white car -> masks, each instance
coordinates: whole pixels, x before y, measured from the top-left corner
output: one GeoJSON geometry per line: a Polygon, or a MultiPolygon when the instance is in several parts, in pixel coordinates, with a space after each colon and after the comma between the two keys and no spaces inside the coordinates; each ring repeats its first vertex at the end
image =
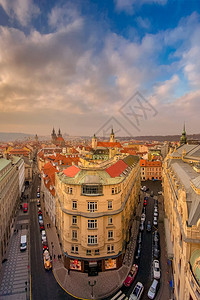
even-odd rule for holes
{"type": "Polygon", "coordinates": [[[41,234],[42,242],[46,242],[46,234],[45,230],[42,230],[41,234]]]}
{"type": "Polygon", "coordinates": [[[153,263],[153,275],[155,279],[160,279],[160,270],[159,261],[158,260],[154,260],[153,263]]]}
{"type": "Polygon", "coordinates": [[[154,212],[158,212],[158,208],[156,207],[154,207],[154,212]]]}
{"type": "Polygon", "coordinates": [[[143,292],[144,288],[143,284],[140,282],[138,282],[134,288],[131,294],[130,295],[129,300],[138,300],[140,299],[143,292]]]}
{"type": "Polygon", "coordinates": [[[159,281],[155,279],[154,280],[148,292],[148,295],[147,295],[149,299],[154,299],[159,288],[159,281]]]}
{"type": "Polygon", "coordinates": [[[156,211],[154,211],[154,217],[158,217],[158,212],[156,211]]]}
{"type": "Polygon", "coordinates": [[[144,212],[141,216],[141,222],[145,222],[145,221],[146,216],[144,212]]]}
{"type": "Polygon", "coordinates": [[[156,225],[157,227],[158,223],[157,217],[154,217],[153,224],[155,227],[156,225]]]}

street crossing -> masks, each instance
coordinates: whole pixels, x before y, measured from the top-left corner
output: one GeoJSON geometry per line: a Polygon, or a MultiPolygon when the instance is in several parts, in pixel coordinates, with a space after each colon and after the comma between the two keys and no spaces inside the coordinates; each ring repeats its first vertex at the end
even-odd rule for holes
{"type": "Polygon", "coordinates": [[[123,293],[122,293],[121,289],[116,295],[111,298],[111,300],[128,300],[128,297],[123,293]]]}

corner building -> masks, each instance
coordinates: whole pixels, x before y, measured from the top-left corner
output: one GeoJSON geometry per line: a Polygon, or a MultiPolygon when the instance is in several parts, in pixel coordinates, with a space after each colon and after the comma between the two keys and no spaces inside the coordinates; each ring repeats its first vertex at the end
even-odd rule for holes
{"type": "Polygon", "coordinates": [[[117,269],[121,266],[126,247],[130,237],[130,233],[134,214],[139,201],[140,179],[140,168],[139,157],[130,155],[116,158],[102,163],[91,165],[87,167],[79,167],[74,165],[56,174],[55,180],[56,194],[56,224],[65,260],[65,267],[82,272],[87,272],[95,274],[100,271],[106,271],[110,269],[117,269]]]}
{"type": "Polygon", "coordinates": [[[163,170],[163,184],[164,192],[165,214],[166,214],[169,232],[169,239],[168,244],[171,243],[172,251],[172,260],[174,283],[174,299],[178,300],[195,300],[200,299],[200,145],[192,145],[183,143],[180,147],[169,153],[166,158],[163,170]]]}

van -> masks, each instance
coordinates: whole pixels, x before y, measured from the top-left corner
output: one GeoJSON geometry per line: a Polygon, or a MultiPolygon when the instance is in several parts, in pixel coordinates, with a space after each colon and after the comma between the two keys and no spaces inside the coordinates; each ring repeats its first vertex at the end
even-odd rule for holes
{"type": "Polygon", "coordinates": [[[155,279],[154,279],[152,284],[148,292],[148,298],[150,299],[154,299],[159,288],[159,281],[155,279]]]}
{"type": "Polygon", "coordinates": [[[23,211],[25,214],[28,210],[28,206],[27,203],[24,203],[23,206],[23,211]]]}
{"type": "Polygon", "coordinates": [[[26,235],[22,235],[21,238],[20,246],[20,250],[22,251],[26,250],[27,246],[27,239],[26,235]]]}

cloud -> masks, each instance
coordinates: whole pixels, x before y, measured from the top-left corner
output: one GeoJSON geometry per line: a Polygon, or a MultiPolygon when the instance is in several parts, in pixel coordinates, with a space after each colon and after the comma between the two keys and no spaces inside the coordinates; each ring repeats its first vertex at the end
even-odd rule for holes
{"type": "Polygon", "coordinates": [[[40,10],[37,5],[34,4],[32,0],[0,0],[0,4],[3,8],[6,13],[10,18],[12,20],[17,20],[21,25],[25,27],[26,26],[30,23],[31,19],[37,16],[40,12],[40,10]]]}
{"type": "MultiPolygon", "coordinates": [[[[87,22],[85,17],[75,8],[71,5],[67,9],[57,6],[49,13],[48,20],[50,27],[47,33],[41,33],[35,29],[26,34],[21,30],[9,27],[0,27],[0,108],[1,114],[12,116],[13,122],[19,120],[19,116],[25,124],[29,124],[28,117],[33,116],[29,126],[30,130],[34,130],[33,121],[38,117],[38,122],[42,124],[42,128],[47,128],[52,121],[55,125],[60,122],[69,126],[74,123],[74,129],[70,132],[82,130],[81,134],[86,134],[95,131],[94,127],[114,114],[118,113],[121,106],[136,90],[145,90],[147,95],[154,95],[150,99],[151,103],[161,112],[158,117],[160,124],[159,128],[164,128],[163,122],[171,119],[170,109],[174,110],[171,114],[175,117],[175,107],[178,111],[182,100],[183,106],[188,107],[195,111],[197,96],[187,93],[187,102],[183,95],[177,99],[177,89],[180,89],[182,76],[186,76],[193,87],[197,87],[199,72],[199,66],[197,61],[199,50],[199,31],[200,26],[197,15],[192,15],[179,23],[176,28],[152,34],[145,34],[142,39],[132,41],[107,29],[101,28],[102,24],[87,22]],[[177,60],[165,64],[160,60],[160,56],[173,46],[177,49],[175,53],[177,60]],[[87,130],[81,125],[88,123],[87,130]],[[180,41],[180,32],[185,32],[185,37],[182,33],[180,41]]],[[[154,124],[148,127],[155,131],[154,124]]],[[[179,114],[180,120],[183,115],[179,114]]]]}
{"type": "Polygon", "coordinates": [[[116,11],[117,10],[119,12],[124,12],[130,15],[134,14],[136,8],[141,6],[145,4],[147,4],[152,5],[150,4],[165,5],[167,2],[167,0],[115,0],[116,11]]]}
{"type": "Polygon", "coordinates": [[[151,23],[150,22],[147,18],[142,18],[140,15],[137,19],[137,22],[140,27],[145,29],[149,29],[151,27],[151,23]]]}

